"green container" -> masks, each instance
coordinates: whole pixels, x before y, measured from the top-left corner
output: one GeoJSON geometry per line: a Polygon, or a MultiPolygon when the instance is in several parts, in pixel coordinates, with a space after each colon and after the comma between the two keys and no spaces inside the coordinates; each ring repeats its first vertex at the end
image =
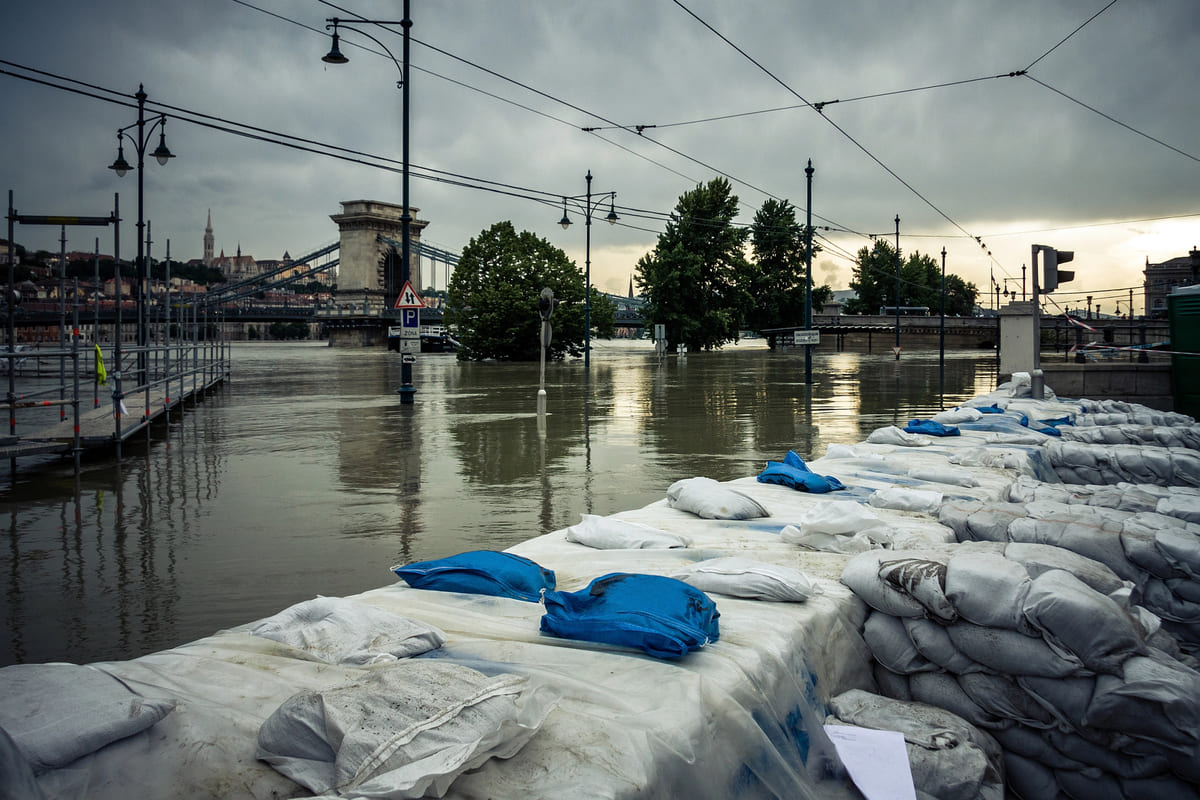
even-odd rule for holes
{"type": "Polygon", "coordinates": [[[1168,312],[1172,355],[1172,387],[1175,411],[1200,418],[1200,286],[1178,288],[1168,296],[1168,312]]]}

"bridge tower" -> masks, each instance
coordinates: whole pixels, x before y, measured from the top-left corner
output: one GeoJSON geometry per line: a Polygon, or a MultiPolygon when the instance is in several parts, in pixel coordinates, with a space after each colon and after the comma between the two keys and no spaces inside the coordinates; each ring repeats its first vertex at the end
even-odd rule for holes
{"type": "Polygon", "coordinates": [[[416,218],[417,208],[411,208],[410,235],[410,276],[402,275],[401,239],[402,235],[402,206],[380,201],[356,200],[342,202],[343,213],[330,216],[338,225],[340,234],[340,251],[337,288],[334,294],[334,312],[346,322],[333,328],[335,344],[372,346],[386,343],[387,327],[395,314],[388,314],[407,278],[418,291],[422,288],[420,259],[418,253],[421,231],[430,223],[416,218]]]}

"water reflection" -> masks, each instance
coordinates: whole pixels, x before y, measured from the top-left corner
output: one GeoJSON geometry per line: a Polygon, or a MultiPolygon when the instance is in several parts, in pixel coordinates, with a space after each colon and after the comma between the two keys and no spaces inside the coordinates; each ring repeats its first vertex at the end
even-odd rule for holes
{"type": "Polygon", "coordinates": [[[125,658],[185,642],[271,613],[317,594],[347,594],[389,583],[391,565],[478,548],[498,548],[575,523],[583,513],[608,514],[659,501],[672,481],[699,474],[723,480],[753,474],[791,448],[811,459],[831,443],[860,441],[874,428],[922,416],[994,387],[995,357],[957,352],[947,363],[945,400],[940,399],[936,353],[909,353],[898,363],[889,354],[817,353],[813,386],[803,384],[803,356],[743,347],[720,353],[658,358],[648,347],[597,343],[589,377],[578,363],[547,365],[548,414],[536,415],[537,364],[461,364],[448,356],[421,356],[414,371],[418,401],[405,407],[397,399],[401,368],[394,354],[330,349],[316,345],[248,345],[235,347],[233,378],[227,386],[154,430],[150,441],[131,442],[121,463],[91,458],[76,481],[68,465],[55,462],[0,473],[0,508],[7,523],[8,546],[0,551],[0,618],[6,627],[0,662],[125,658]]]}

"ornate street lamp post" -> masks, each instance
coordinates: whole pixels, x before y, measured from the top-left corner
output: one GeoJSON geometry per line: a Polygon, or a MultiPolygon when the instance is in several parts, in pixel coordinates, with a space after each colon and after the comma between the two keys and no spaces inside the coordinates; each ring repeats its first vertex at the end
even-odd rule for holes
{"type": "MultiPolygon", "coordinates": [[[[126,138],[133,144],[137,159],[137,238],[136,257],[137,291],[137,332],[139,380],[143,383],[147,381],[146,368],[147,323],[145,305],[147,286],[147,267],[144,256],[144,156],[153,132],[158,128],[161,139],[152,154],[160,165],[166,165],[170,159],[175,157],[166,146],[165,139],[166,114],[162,114],[147,126],[145,118],[145,102],[147,98],[143,85],[139,84],[139,89],[135,96],[138,106],[138,121],[117,130],[118,154],[114,162],[108,167],[121,177],[134,168],[126,160],[123,153],[123,142],[126,138]],[[136,127],[136,136],[128,132],[136,127]]],[[[115,265],[115,278],[118,286],[120,282],[120,263],[115,265]]],[[[117,339],[121,335],[118,328],[117,339]]]]}
{"type": "Polygon", "coordinates": [[[585,176],[587,189],[586,194],[563,198],[563,215],[559,223],[565,231],[572,223],[567,213],[567,200],[582,201],[584,206],[586,236],[585,265],[585,369],[590,369],[591,311],[590,304],[590,232],[593,211],[607,198],[610,203],[610,211],[605,218],[610,224],[615,224],[619,218],[615,211],[615,190],[594,196],[594,203],[591,187],[593,177],[589,170],[585,176]]]}
{"type": "MultiPolygon", "coordinates": [[[[345,64],[350,60],[339,50],[339,27],[353,31],[367,37],[383,48],[396,66],[401,76],[397,84],[402,93],[402,127],[401,140],[402,150],[401,281],[411,280],[411,245],[410,241],[411,221],[409,190],[409,82],[407,76],[409,70],[411,17],[410,12],[410,0],[403,0],[403,19],[399,21],[363,19],[344,20],[336,17],[327,19],[326,29],[333,28],[331,50],[321,59],[328,64],[345,64]],[[400,25],[402,29],[402,63],[396,59],[388,47],[375,37],[355,25],[400,25]]],[[[412,382],[412,363],[403,358],[401,368],[401,386],[399,390],[402,404],[412,404],[415,391],[412,382]]],[[[385,303],[390,306],[394,303],[395,297],[385,297],[385,303]]],[[[386,286],[389,291],[396,287],[386,286]]]]}

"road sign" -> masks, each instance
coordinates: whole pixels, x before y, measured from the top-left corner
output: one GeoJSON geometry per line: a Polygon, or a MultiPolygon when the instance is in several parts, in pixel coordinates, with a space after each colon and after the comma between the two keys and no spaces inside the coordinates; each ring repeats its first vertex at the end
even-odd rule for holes
{"type": "Polygon", "coordinates": [[[398,309],[417,309],[425,307],[425,303],[412,286],[410,281],[406,281],[401,290],[394,307],[398,309]]]}
{"type": "Polygon", "coordinates": [[[412,364],[416,362],[416,358],[415,354],[407,353],[402,354],[402,363],[407,364],[412,364]]]}
{"type": "Polygon", "coordinates": [[[901,351],[901,347],[899,346],[893,346],[892,350],[895,356],[899,356],[901,351]]]}
{"type": "Polygon", "coordinates": [[[820,334],[819,330],[796,330],[793,335],[795,345],[818,345],[820,342],[820,334]]]}

